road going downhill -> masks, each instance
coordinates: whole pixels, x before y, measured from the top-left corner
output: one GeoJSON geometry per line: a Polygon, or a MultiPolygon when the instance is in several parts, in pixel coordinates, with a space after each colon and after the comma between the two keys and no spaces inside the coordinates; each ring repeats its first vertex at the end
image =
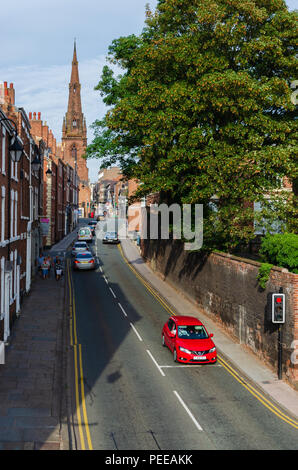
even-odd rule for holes
{"type": "Polygon", "coordinates": [[[71,337],[73,342],[75,373],[74,395],[76,399],[77,439],[79,448],[102,450],[145,450],[272,449],[298,449],[298,435],[297,422],[287,417],[282,420],[275,411],[274,404],[262,403],[238,380],[229,373],[220,361],[213,365],[187,365],[174,363],[170,350],[161,345],[161,328],[170,315],[168,310],[129,267],[117,245],[104,245],[101,240],[93,240],[92,249],[98,256],[99,264],[95,271],[78,272],[69,269],[69,284],[73,297],[73,314],[71,318],[71,337]]]}

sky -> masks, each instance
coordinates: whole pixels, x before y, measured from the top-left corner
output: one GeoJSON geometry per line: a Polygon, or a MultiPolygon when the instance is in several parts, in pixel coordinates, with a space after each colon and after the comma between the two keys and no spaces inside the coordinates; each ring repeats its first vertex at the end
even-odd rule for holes
{"type": "MultiPolygon", "coordinates": [[[[86,118],[88,144],[92,141],[93,133],[89,126],[96,120],[103,117],[106,111],[99,92],[94,90],[100,78],[102,68],[107,62],[108,47],[114,39],[132,34],[140,34],[144,26],[146,3],[154,10],[158,0],[47,0],[43,3],[39,0],[10,0],[1,3],[0,54],[0,82],[6,81],[14,84],[17,106],[24,108],[26,112],[41,112],[41,119],[49,125],[58,143],[62,138],[62,122],[67,109],[68,97],[68,87],[70,79],[74,42],[75,37],[78,58],[83,112],[86,118]]],[[[87,161],[90,182],[96,182],[101,161],[95,159],[87,161]]]]}
{"type": "MultiPolygon", "coordinates": [[[[61,142],[63,118],[67,109],[68,95],[74,40],[76,38],[83,112],[86,116],[88,144],[92,141],[93,134],[90,126],[96,119],[100,119],[105,115],[106,109],[99,92],[94,90],[100,78],[102,68],[107,62],[108,47],[114,39],[132,34],[140,34],[144,26],[145,16],[145,6],[147,2],[154,11],[158,0],[47,0],[43,3],[39,0],[10,0],[1,3],[0,54],[0,82],[6,81],[14,84],[17,106],[24,108],[26,112],[41,112],[41,117],[52,130],[57,141],[61,142]]],[[[94,159],[87,162],[91,182],[96,182],[100,164],[99,160],[94,159]]],[[[298,0],[285,0],[290,9],[298,8],[298,0]]]]}

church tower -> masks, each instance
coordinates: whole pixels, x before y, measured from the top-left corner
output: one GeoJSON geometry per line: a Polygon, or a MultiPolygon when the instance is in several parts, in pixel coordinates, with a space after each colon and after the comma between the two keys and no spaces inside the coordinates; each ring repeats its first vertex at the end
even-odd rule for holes
{"type": "Polygon", "coordinates": [[[86,160],[82,158],[87,146],[87,130],[85,117],[82,111],[81,98],[81,85],[79,79],[79,74],[76,47],[76,42],[74,42],[74,48],[70,81],[69,86],[68,108],[63,120],[62,135],[62,142],[63,160],[77,170],[79,181],[79,207],[84,209],[82,214],[86,217],[89,213],[91,192],[89,185],[89,178],[86,160]]]}

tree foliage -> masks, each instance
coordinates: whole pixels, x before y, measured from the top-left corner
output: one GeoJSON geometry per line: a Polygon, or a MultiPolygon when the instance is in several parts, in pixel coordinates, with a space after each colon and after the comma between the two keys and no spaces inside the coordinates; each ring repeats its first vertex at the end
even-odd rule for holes
{"type": "Polygon", "coordinates": [[[253,221],[254,217],[253,202],[265,202],[269,197],[273,203],[265,209],[267,220],[278,217],[289,225],[296,210],[293,194],[281,191],[284,177],[291,183],[297,176],[297,123],[294,105],[291,101],[291,84],[297,76],[296,44],[297,40],[297,13],[288,11],[284,0],[160,0],[154,13],[147,8],[146,24],[141,35],[124,37],[114,40],[109,49],[109,61],[122,67],[123,73],[116,78],[110,67],[105,66],[97,87],[109,108],[103,120],[94,122],[95,139],[87,149],[86,158],[100,157],[104,166],[119,163],[128,178],[138,178],[142,183],[136,196],[140,196],[159,191],[166,202],[204,203],[204,238],[208,243],[212,240],[223,247],[230,249],[241,241],[246,242],[254,236],[253,221]]]}
{"type": "Polygon", "coordinates": [[[264,261],[274,264],[275,266],[284,267],[297,274],[298,274],[298,235],[291,233],[286,233],[282,234],[267,234],[262,241],[260,253],[264,261]]]}

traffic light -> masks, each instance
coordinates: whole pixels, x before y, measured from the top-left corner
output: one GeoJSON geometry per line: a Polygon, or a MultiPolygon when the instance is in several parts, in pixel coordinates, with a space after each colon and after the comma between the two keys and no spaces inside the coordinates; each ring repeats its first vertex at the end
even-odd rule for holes
{"type": "Polygon", "coordinates": [[[275,293],[273,294],[272,295],[272,323],[284,323],[285,321],[285,294],[280,294],[275,293]]]}

